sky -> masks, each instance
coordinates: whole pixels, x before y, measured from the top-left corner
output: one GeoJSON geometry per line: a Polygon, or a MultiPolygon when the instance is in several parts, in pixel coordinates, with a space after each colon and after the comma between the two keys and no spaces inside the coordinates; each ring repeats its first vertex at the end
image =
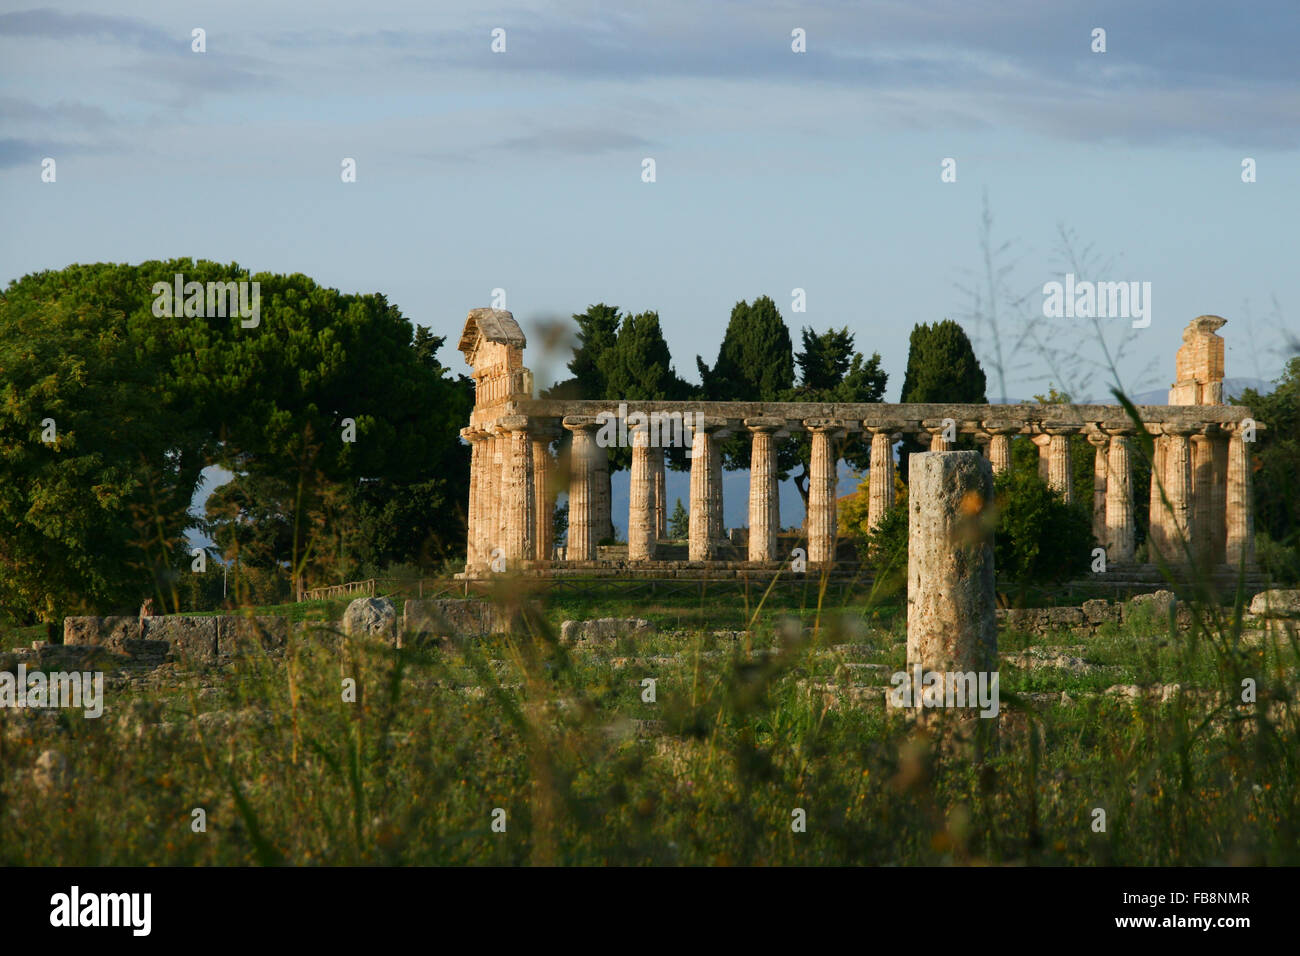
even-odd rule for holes
{"type": "Polygon", "coordinates": [[[630,311],[657,310],[679,374],[697,382],[696,355],[713,362],[733,304],[770,294],[793,330],[848,326],[864,353],[878,352],[889,377],[886,400],[898,400],[912,326],[953,317],[965,326],[989,375],[989,398],[1028,398],[1055,383],[1079,399],[1168,388],[1182,328],[1200,313],[1226,316],[1227,376],[1273,380],[1300,334],[1300,269],[1295,268],[1294,225],[1300,217],[1300,4],[1006,0],[793,3],[666,0],[633,6],[586,2],[143,2],[29,4],[0,1],[0,281],[81,262],[191,257],[238,263],[255,271],[300,272],[346,292],[382,292],[412,320],[448,337],[443,362],[461,368],[453,348],[468,309],[491,304],[496,288],[533,340],[526,357],[542,385],[560,375],[566,355],[539,348],[541,326],[602,301],[630,311]],[[1151,283],[1151,325],[1138,329],[1126,318],[1045,318],[1043,284],[1069,272],[1093,280],[1151,283]],[[342,182],[342,161],[355,159],[356,182],[342,182]],[[55,159],[56,181],[42,182],[43,159],[55,159]],[[193,29],[205,30],[206,53],[193,51],[193,29]],[[944,159],[955,160],[955,182],[942,181],[944,159]],[[793,30],[803,30],[807,51],[794,52],[793,30]],[[1105,52],[1093,52],[1095,29],[1105,30],[1105,52]],[[803,289],[807,311],[794,311],[794,289],[803,289]],[[1244,161],[1253,160],[1255,182],[1242,182],[1244,161]],[[492,52],[496,29],[504,31],[505,52],[492,52]],[[642,180],[645,159],[654,159],[654,182],[642,180]]]}

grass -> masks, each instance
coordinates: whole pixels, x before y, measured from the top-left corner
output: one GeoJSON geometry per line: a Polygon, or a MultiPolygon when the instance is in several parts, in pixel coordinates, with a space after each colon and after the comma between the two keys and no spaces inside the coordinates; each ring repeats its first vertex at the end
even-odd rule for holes
{"type": "MultiPolygon", "coordinates": [[[[800,598],[777,599],[741,637],[715,636],[714,630],[742,630],[756,608],[732,601],[586,602],[563,597],[532,607],[517,590],[518,633],[450,647],[404,648],[317,633],[280,656],[257,656],[205,671],[179,671],[164,683],[116,683],[103,718],[0,709],[0,864],[19,864],[1124,864],[1299,863],[1298,717],[1293,698],[1299,651],[1293,634],[1247,643],[1241,629],[1172,631],[1164,620],[1134,616],[1087,639],[1066,631],[1042,637],[1004,632],[1003,653],[1078,647],[1089,672],[1001,665],[1003,713],[998,751],[982,760],[970,760],[878,702],[889,673],[903,666],[905,625],[896,609],[817,609],[800,598]],[[639,615],[661,626],[654,638],[570,648],[555,639],[560,619],[639,615]],[[1103,693],[1113,684],[1176,684],[1204,694],[1129,698],[1103,693]],[[47,748],[67,756],[69,776],[45,781],[32,769],[47,748]],[[1259,702],[1238,706],[1244,675],[1257,682],[1259,702]],[[643,701],[644,678],[655,679],[655,702],[643,701]],[[797,809],[806,811],[806,833],[791,829],[797,809]],[[1096,808],[1106,811],[1106,832],[1093,831],[1096,808]],[[196,807],[206,812],[206,832],[192,827],[196,807]],[[355,680],[356,702],[344,701],[346,680],[355,680]],[[504,811],[505,832],[493,831],[495,810],[504,811]]],[[[296,607],[296,613],[328,620],[338,606],[296,607]]]]}

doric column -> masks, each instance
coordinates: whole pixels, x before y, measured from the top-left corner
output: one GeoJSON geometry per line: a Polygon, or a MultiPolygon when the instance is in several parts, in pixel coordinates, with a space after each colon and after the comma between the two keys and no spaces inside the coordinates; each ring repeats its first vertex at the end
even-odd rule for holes
{"type": "Polygon", "coordinates": [[[566,558],[571,561],[590,561],[596,558],[595,494],[596,488],[595,433],[599,423],[594,416],[568,416],[563,419],[562,426],[572,432],[568,502],[569,519],[566,558]]]}
{"type": "Polygon", "coordinates": [[[690,477],[690,497],[688,535],[689,561],[710,560],[716,556],[717,539],[713,532],[714,521],[712,515],[716,495],[713,487],[720,470],[715,460],[720,454],[714,434],[725,426],[725,420],[697,416],[693,431],[690,477]]]}
{"type": "MultiPolygon", "coordinates": [[[[593,492],[593,523],[597,542],[614,538],[614,530],[612,521],[611,480],[607,447],[602,446],[598,437],[592,442],[593,492]]],[[[593,559],[597,556],[593,552],[593,559]]]]}
{"type": "Polygon", "coordinates": [[[1250,446],[1243,441],[1240,423],[1233,423],[1227,453],[1226,517],[1226,562],[1233,567],[1254,565],[1253,499],[1250,446]]]}
{"type": "Polygon", "coordinates": [[[1163,519],[1167,547],[1166,560],[1185,562],[1188,558],[1195,532],[1191,503],[1192,482],[1190,437],[1192,428],[1186,425],[1165,423],[1163,427],[1167,444],[1164,470],[1165,474],[1167,507],[1163,519]]]}
{"type": "MultiPolygon", "coordinates": [[[[1226,485],[1216,467],[1216,447],[1222,446],[1222,430],[1217,424],[1206,424],[1199,427],[1191,439],[1192,511],[1192,523],[1195,533],[1195,551],[1198,561],[1208,567],[1223,563],[1224,552],[1222,531],[1225,511],[1226,485]]],[[[1222,449],[1226,460],[1226,445],[1222,449]]]]}
{"type": "Polygon", "coordinates": [[[532,452],[535,507],[534,556],[536,560],[545,561],[552,560],[554,555],[554,509],[555,505],[554,460],[549,447],[551,442],[559,436],[559,430],[552,424],[537,424],[530,433],[532,452]]]}
{"type": "Polygon", "coordinates": [[[650,434],[648,424],[628,428],[632,449],[632,456],[629,485],[628,560],[640,563],[654,559],[656,542],[654,505],[653,450],[650,445],[650,434]]]}
{"type": "Polygon", "coordinates": [[[483,458],[481,439],[476,429],[469,427],[460,429],[460,435],[470,444],[471,450],[469,493],[466,513],[467,527],[467,540],[466,567],[467,571],[478,566],[479,561],[478,548],[478,521],[477,516],[479,484],[483,458]]]}
{"type": "Polygon", "coordinates": [[[508,568],[516,571],[525,561],[531,561],[535,553],[534,540],[536,520],[532,446],[529,433],[529,419],[521,414],[502,418],[500,425],[504,432],[506,466],[504,548],[508,568]]]}
{"type": "Polygon", "coordinates": [[[1041,431],[1031,436],[1031,441],[1038,449],[1038,477],[1045,483],[1049,483],[1049,469],[1051,436],[1041,431]]]}
{"type": "Polygon", "coordinates": [[[731,433],[724,427],[711,435],[711,446],[713,453],[710,460],[711,468],[711,479],[709,485],[710,494],[708,513],[709,522],[708,535],[713,544],[715,554],[720,553],[720,548],[726,539],[723,520],[722,455],[720,442],[731,433]]]}
{"type": "Polygon", "coordinates": [[[1153,435],[1153,449],[1151,465],[1148,523],[1148,563],[1155,564],[1160,556],[1169,554],[1165,521],[1164,493],[1166,488],[1164,471],[1166,452],[1166,444],[1160,424],[1147,423],[1146,430],[1153,435]]]}
{"type": "MultiPolygon", "coordinates": [[[[1210,554],[1212,563],[1221,564],[1226,563],[1226,512],[1229,430],[1219,425],[1207,436],[1210,443],[1212,492],[1208,532],[1211,542],[1210,554]]],[[[1201,533],[1206,533],[1204,528],[1201,533]]]]}
{"type": "Polygon", "coordinates": [[[893,435],[898,427],[897,423],[884,424],[864,422],[864,428],[872,434],[868,478],[868,530],[874,530],[887,512],[894,504],[894,480],[893,435]]]}
{"type": "Polygon", "coordinates": [[[1048,452],[1048,469],[1047,482],[1049,486],[1060,493],[1066,502],[1074,501],[1072,481],[1072,458],[1070,438],[1072,433],[1077,430],[1074,426],[1046,425],[1045,430],[1049,433],[1048,452]]]}
{"type": "Polygon", "coordinates": [[[652,457],[651,462],[654,502],[654,535],[656,540],[666,538],[668,533],[668,513],[666,503],[666,486],[665,457],[663,445],[659,444],[652,449],[652,457]]]}
{"type": "Polygon", "coordinates": [[[784,420],[775,418],[746,418],[744,423],[751,433],[751,458],[750,467],[748,560],[752,562],[769,562],[777,559],[777,534],[779,526],[779,502],[777,476],[777,448],[773,434],[784,426],[784,420]]]}
{"type": "Polygon", "coordinates": [[[844,422],[833,419],[807,419],[804,424],[812,434],[807,524],[808,542],[808,561],[813,564],[827,564],[834,561],[836,537],[836,497],[837,475],[834,439],[844,434],[844,422]]]}
{"type": "Polygon", "coordinates": [[[502,475],[504,439],[500,438],[495,424],[485,426],[484,473],[486,480],[483,492],[484,509],[481,515],[482,523],[481,537],[483,544],[480,553],[484,562],[491,561],[494,552],[503,548],[504,541],[501,527],[504,510],[502,499],[504,484],[502,475]]]}
{"type": "Polygon", "coordinates": [[[1108,461],[1109,437],[1094,426],[1085,431],[1087,440],[1095,448],[1094,461],[1092,516],[1093,536],[1097,543],[1109,552],[1110,545],[1106,515],[1108,476],[1108,461]]]}
{"type": "Polygon", "coordinates": [[[1135,517],[1130,440],[1128,436],[1133,429],[1121,427],[1109,429],[1111,435],[1108,452],[1105,509],[1107,557],[1111,563],[1133,563],[1135,556],[1135,517]]]}
{"type": "Polygon", "coordinates": [[[1023,427],[1023,422],[1008,422],[986,421],[982,424],[990,436],[988,451],[988,456],[995,475],[1011,469],[1011,442],[1012,436],[1019,433],[1023,427]]]}

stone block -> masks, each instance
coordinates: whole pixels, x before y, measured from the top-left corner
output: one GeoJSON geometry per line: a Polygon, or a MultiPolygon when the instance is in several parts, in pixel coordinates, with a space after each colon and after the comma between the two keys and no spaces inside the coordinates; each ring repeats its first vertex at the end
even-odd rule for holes
{"type": "Polygon", "coordinates": [[[438,599],[434,600],[407,600],[404,606],[403,640],[419,641],[476,638],[509,631],[509,620],[504,610],[491,602],[469,599],[438,599]]]}
{"type": "Polygon", "coordinates": [[[1249,607],[1250,613],[1258,617],[1271,618],[1300,618],[1300,590],[1280,590],[1276,589],[1261,592],[1255,595],[1249,607]]]}
{"type": "Polygon", "coordinates": [[[568,643],[615,640],[621,637],[648,637],[656,634],[656,629],[648,620],[628,618],[605,618],[583,621],[564,621],[561,626],[561,640],[568,643]]]}
{"type": "Polygon", "coordinates": [[[67,617],[64,622],[64,645],[94,645],[120,650],[127,639],[141,639],[140,618],[132,616],[111,616],[107,617],[67,617]]]}
{"type": "Polygon", "coordinates": [[[218,617],[175,616],[146,617],[143,622],[142,637],[143,642],[158,641],[165,642],[176,659],[183,662],[210,663],[217,658],[218,632],[218,617]]]}

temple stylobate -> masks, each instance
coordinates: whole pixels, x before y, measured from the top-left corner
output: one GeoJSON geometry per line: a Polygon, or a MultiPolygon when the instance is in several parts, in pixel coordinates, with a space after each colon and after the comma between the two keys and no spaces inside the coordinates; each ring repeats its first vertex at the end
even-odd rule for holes
{"type": "Polygon", "coordinates": [[[1011,439],[1026,435],[1039,449],[1040,474],[1068,498],[1072,495],[1074,436],[1084,436],[1093,450],[1094,498],[1092,505],[1094,535],[1112,565],[1134,564],[1137,509],[1148,508],[1147,562],[1253,565],[1253,530],[1250,447],[1259,428],[1246,407],[1223,404],[1224,341],[1216,332],[1226,320],[1204,315],[1187,325],[1168,406],[1138,406],[1136,422],[1121,405],[842,404],[745,402],[566,401],[533,398],[533,377],[522,361],[526,338],[508,311],[476,308],[469,315],[458,346],[472,368],[477,397],[469,425],[460,432],[472,447],[466,577],[476,577],[492,571],[596,567],[600,560],[599,543],[612,537],[608,449],[630,447],[631,461],[626,568],[662,566],[666,531],[665,450],[682,447],[690,468],[688,554],[676,564],[705,568],[739,559],[754,568],[775,568],[789,557],[779,545],[778,452],[779,442],[809,435],[811,446],[805,547],[809,566],[829,567],[837,560],[837,448],[849,437],[870,443],[868,524],[874,526],[894,502],[894,443],[909,435],[942,452],[967,435],[981,443],[996,473],[1011,467],[1011,439]],[[732,436],[748,436],[750,445],[749,529],[740,552],[722,526],[721,442],[732,436]],[[1134,494],[1135,441],[1139,428],[1152,436],[1155,450],[1149,499],[1140,503],[1134,494]],[[557,549],[551,516],[560,490],[568,491],[568,544],[557,549]]]}

